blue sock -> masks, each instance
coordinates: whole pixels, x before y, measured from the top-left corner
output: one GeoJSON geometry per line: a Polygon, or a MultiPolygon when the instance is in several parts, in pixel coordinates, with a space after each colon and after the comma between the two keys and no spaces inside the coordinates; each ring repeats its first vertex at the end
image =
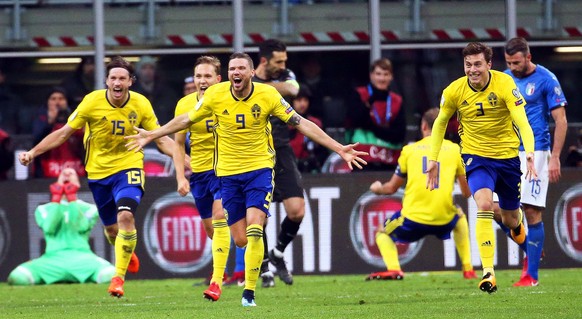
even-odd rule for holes
{"type": "Polygon", "coordinates": [[[245,269],[245,264],[244,257],[246,249],[247,248],[242,248],[236,247],[236,259],[235,265],[234,272],[244,271],[245,269]]]}
{"type": "MultiPolygon", "coordinates": [[[[504,231],[509,239],[511,239],[510,229],[501,222],[498,222],[499,227],[504,231]]],[[[519,245],[520,249],[525,253],[527,253],[527,245],[528,239],[526,236],[526,240],[523,243],[519,245]]]]}
{"type": "Polygon", "coordinates": [[[534,225],[529,225],[528,228],[527,247],[528,265],[528,269],[527,271],[530,276],[536,280],[538,280],[538,275],[539,265],[542,253],[545,237],[545,233],[543,225],[543,221],[534,225]]]}

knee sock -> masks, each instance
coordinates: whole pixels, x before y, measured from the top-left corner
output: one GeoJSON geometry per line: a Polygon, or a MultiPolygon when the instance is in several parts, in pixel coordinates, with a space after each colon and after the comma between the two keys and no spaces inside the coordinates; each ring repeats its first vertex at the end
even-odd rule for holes
{"type": "Polygon", "coordinates": [[[221,219],[217,220],[213,220],[212,223],[214,229],[214,233],[212,241],[213,270],[213,272],[211,281],[217,283],[220,287],[222,286],[223,278],[230,249],[230,243],[231,239],[230,230],[225,219],[221,219]]]}
{"type": "Polygon", "coordinates": [[[244,248],[236,247],[235,265],[234,272],[238,272],[246,270],[245,269],[245,256],[246,248],[244,248]]]}
{"type": "Polygon", "coordinates": [[[484,275],[488,272],[494,274],[494,261],[495,245],[496,245],[492,222],[493,220],[493,211],[477,211],[476,230],[476,238],[480,255],[484,275]]]}
{"type": "Polygon", "coordinates": [[[277,244],[275,248],[280,252],[284,252],[284,251],[289,244],[296,236],[299,230],[301,222],[295,222],[291,220],[286,216],[281,224],[281,228],[280,232],[278,236],[277,244]]]}
{"type": "Polygon", "coordinates": [[[384,232],[376,232],[376,242],[384,262],[388,270],[396,271],[400,271],[401,268],[398,257],[398,253],[396,245],[393,240],[389,236],[389,235],[384,232]]]}
{"type": "Polygon", "coordinates": [[[253,291],[256,289],[256,285],[260,272],[261,263],[264,255],[263,230],[263,225],[253,224],[246,227],[246,234],[248,241],[245,254],[245,290],[249,290],[253,291]]]}
{"type": "Polygon", "coordinates": [[[115,243],[115,263],[116,271],[115,275],[125,280],[125,275],[132,255],[137,243],[137,231],[135,230],[129,232],[119,229],[117,237],[115,243]]]}
{"type": "Polygon", "coordinates": [[[459,219],[453,230],[454,240],[457,251],[462,264],[463,271],[470,271],[474,269],[471,262],[471,255],[469,235],[469,229],[467,219],[463,214],[459,219]]]}
{"type": "Polygon", "coordinates": [[[107,232],[107,231],[104,227],[103,231],[104,230],[105,237],[108,242],[113,246],[115,246],[116,236],[111,237],[107,232]]]}
{"type": "Polygon", "coordinates": [[[536,224],[528,226],[529,232],[528,231],[527,244],[528,268],[527,272],[533,278],[537,280],[538,276],[539,263],[541,258],[545,237],[544,226],[542,222],[536,224]]]}

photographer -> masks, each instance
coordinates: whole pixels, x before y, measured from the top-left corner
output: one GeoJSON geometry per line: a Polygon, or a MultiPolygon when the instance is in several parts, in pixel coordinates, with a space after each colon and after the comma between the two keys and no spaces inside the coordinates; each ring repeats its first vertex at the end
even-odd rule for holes
{"type": "MultiPolygon", "coordinates": [[[[79,130],[64,143],[60,146],[42,155],[35,163],[33,176],[39,178],[57,178],[64,168],[72,168],[80,176],[86,175],[83,163],[83,130],[79,130]]],[[[46,106],[42,106],[33,124],[33,143],[36,144],[49,134],[54,131],[60,128],[66,123],[71,111],[68,105],[66,91],[61,87],[52,87],[47,96],[46,106]]]]}

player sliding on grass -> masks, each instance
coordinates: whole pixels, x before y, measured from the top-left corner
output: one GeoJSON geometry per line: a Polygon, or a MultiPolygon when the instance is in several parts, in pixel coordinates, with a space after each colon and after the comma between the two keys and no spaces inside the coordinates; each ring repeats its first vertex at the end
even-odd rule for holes
{"type": "MultiPolygon", "coordinates": [[[[86,170],[88,174],[88,182],[109,242],[115,246],[115,263],[116,271],[108,290],[110,296],[121,297],[125,294],[123,288],[126,272],[138,272],[139,263],[134,253],[137,241],[134,216],[144,192],[143,152],[131,152],[126,149],[124,137],[133,134],[133,126],[141,126],[148,129],[154,129],[160,126],[150,103],[143,95],[128,90],[135,80],[133,66],[121,57],[114,57],[106,68],[106,83],[107,89],[94,91],[86,96],[62,128],[51,133],[29,151],[20,153],[19,158],[21,164],[28,165],[38,156],[64,143],[75,131],[86,127],[84,144],[85,148],[86,170]]],[[[157,147],[171,157],[175,144],[168,136],[156,140],[157,147]]]]}
{"type": "Polygon", "coordinates": [[[255,289],[264,254],[263,235],[263,227],[265,220],[269,215],[269,206],[272,198],[273,184],[274,150],[270,133],[269,116],[276,116],[288,124],[296,127],[304,135],[338,153],[348,164],[351,169],[353,164],[359,168],[366,162],[358,156],[368,154],[354,149],[355,145],[342,145],[330,137],[316,125],[297,114],[293,109],[273,87],[265,84],[250,82],[255,73],[252,59],[245,53],[233,53],[230,58],[228,66],[229,82],[224,82],[210,86],[196,106],[187,113],[175,118],[164,126],[151,132],[140,129],[140,135],[129,136],[128,149],[137,151],[154,139],[182,130],[214,114],[216,121],[214,132],[216,141],[215,171],[220,180],[222,197],[226,218],[236,245],[240,247],[246,246],[245,259],[245,287],[241,301],[243,306],[255,306],[255,289]]]}
{"type": "Polygon", "coordinates": [[[395,242],[408,243],[417,241],[428,235],[433,235],[442,240],[449,239],[452,230],[455,244],[461,260],[464,278],[469,279],[477,278],[471,263],[471,256],[468,223],[465,215],[460,208],[456,207],[453,202],[453,191],[455,179],[457,179],[463,196],[468,198],[470,194],[460,153],[459,145],[447,140],[443,141],[439,162],[438,188],[431,192],[426,189],[426,178],[424,170],[426,166],[426,160],[430,152],[430,142],[431,128],[438,113],[438,108],[432,108],[425,112],[421,121],[422,140],[404,147],[399,158],[397,167],[389,182],[383,184],[379,181],[374,182],[370,187],[371,192],[381,195],[390,195],[394,193],[406,182],[402,210],[396,213],[383,225],[376,235],[376,242],[385,263],[388,271],[372,273],[365,279],[404,279],[404,274],[399,264],[397,248],[395,242]]]}

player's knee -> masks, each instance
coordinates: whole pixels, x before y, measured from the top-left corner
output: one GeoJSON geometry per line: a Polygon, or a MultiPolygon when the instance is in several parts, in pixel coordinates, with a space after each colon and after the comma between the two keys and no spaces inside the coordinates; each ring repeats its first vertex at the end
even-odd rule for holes
{"type": "Polygon", "coordinates": [[[33,285],[35,284],[34,279],[31,273],[26,269],[22,267],[18,267],[15,269],[9,274],[8,279],[8,284],[13,285],[33,285]]]}
{"type": "Polygon", "coordinates": [[[245,237],[241,237],[243,238],[234,238],[234,242],[237,247],[242,248],[246,247],[246,246],[248,243],[248,239],[245,237]]]}

